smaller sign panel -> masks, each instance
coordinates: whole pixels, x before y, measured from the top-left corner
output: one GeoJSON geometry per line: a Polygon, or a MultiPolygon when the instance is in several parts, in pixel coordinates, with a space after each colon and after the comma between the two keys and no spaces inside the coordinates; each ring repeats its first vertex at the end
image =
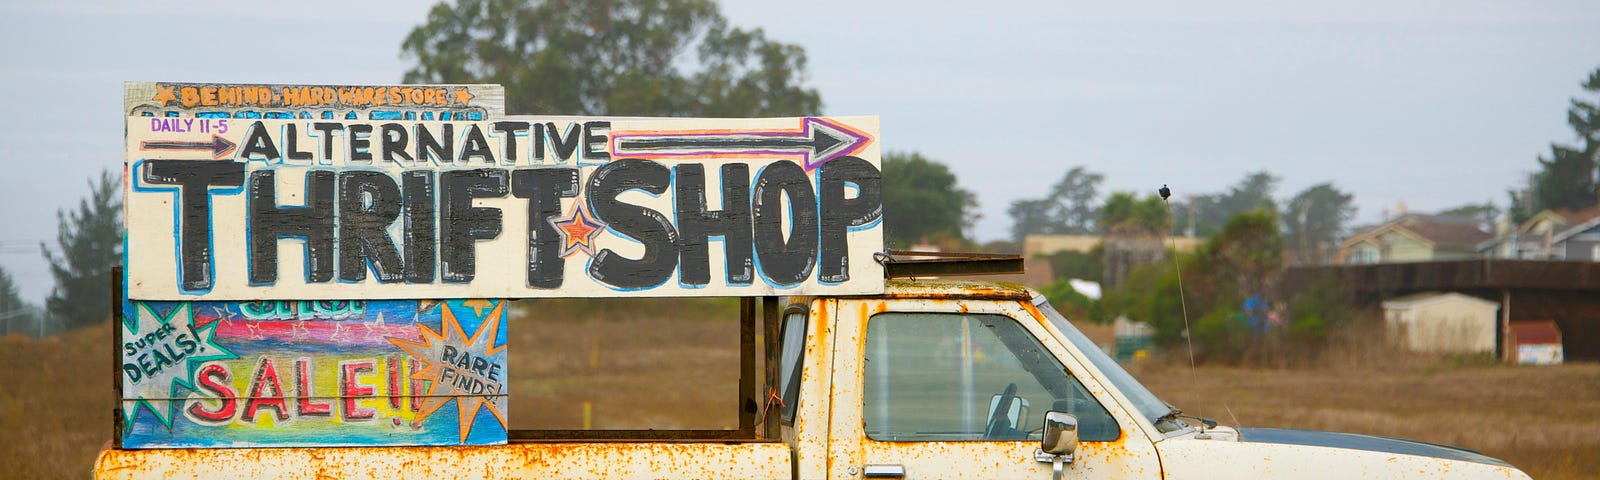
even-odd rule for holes
{"type": "Polygon", "coordinates": [[[125,85],[124,108],[128,116],[194,118],[356,120],[483,120],[504,115],[504,88],[499,85],[310,85],[164,82],[131,82],[125,85]]]}
{"type": "Polygon", "coordinates": [[[125,302],[120,349],[124,448],[415,445],[483,445],[507,442],[506,302],[499,300],[465,300],[182,302],[125,302]]]}

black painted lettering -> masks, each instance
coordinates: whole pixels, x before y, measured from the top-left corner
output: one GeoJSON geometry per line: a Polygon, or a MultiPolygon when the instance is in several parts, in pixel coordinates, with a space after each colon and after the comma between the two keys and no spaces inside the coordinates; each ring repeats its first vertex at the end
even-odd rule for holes
{"type": "Polygon", "coordinates": [[[676,166],[676,216],[680,235],[679,246],[680,282],[687,285],[706,285],[709,281],[709,242],[711,236],[723,236],[726,280],[729,284],[747,285],[753,282],[752,232],[749,193],[750,179],[748,165],[736,163],[722,165],[720,181],[722,188],[722,210],[710,211],[707,204],[704,165],[691,163],[676,166]]]}
{"type": "Polygon", "coordinates": [[[399,215],[401,207],[400,190],[394,179],[385,173],[373,171],[345,171],[339,173],[338,235],[339,241],[339,274],[341,281],[358,282],[365,279],[369,264],[377,281],[384,283],[399,281],[402,277],[401,257],[387,231],[399,215]]]}
{"type": "Polygon", "coordinates": [[[754,189],[754,204],[752,209],[754,246],[764,277],[782,286],[798,284],[809,276],[816,259],[818,224],[816,200],[811,184],[803,169],[793,162],[779,161],[765,167],[758,176],[754,189]],[[781,234],[785,216],[791,219],[790,234],[786,241],[781,234]],[[783,208],[781,200],[785,196],[788,200],[788,212],[783,208]]]}
{"type": "Polygon", "coordinates": [[[348,152],[350,161],[361,162],[371,162],[372,158],[370,151],[370,137],[372,130],[372,126],[364,124],[352,124],[347,126],[348,132],[347,138],[349,147],[348,152]]]}
{"type": "Polygon", "coordinates": [[[277,281],[278,252],[278,239],[282,237],[299,237],[305,239],[305,254],[307,281],[313,283],[327,282],[333,278],[334,193],[335,173],[327,170],[314,170],[306,173],[306,205],[299,207],[281,207],[277,204],[275,170],[259,170],[251,172],[248,186],[249,262],[249,279],[254,284],[269,284],[277,281]]]}
{"type": "Polygon", "coordinates": [[[493,123],[493,130],[500,133],[502,137],[502,154],[504,159],[508,160],[508,163],[514,163],[518,158],[518,132],[526,132],[530,126],[528,122],[512,121],[500,121],[493,123]]]}
{"type": "Polygon", "coordinates": [[[584,124],[584,136],[583,141],[584,149],[582,158],[587,161],[608,161],[610,157],[607,146],[610,121],[591,121],[584,124]]]}
{"type": "Polygon", "coordinates": [[[246,138],[240,149],[240,158],[255,159],[258,155],[261,159],[270,160],[279,160],[281,156],[276,145],[262,121],[254,121],[246,133],[246,138]]]}
{"type": "Polygon", "coordinates": [[[579,145],[582,133],[582,126],[576,123],[570,123],[564,133],[559,133],[555,123],[550,122],[545,124],[545,134],[558,159],[565,161],[571,160],[579,145]]]}
{"type": "Polygon", "coordinates": [[[343,132],[344,124],[335,122],[317,122],[313,124],[313,129],[320,132],[324,160],[333,158],[334,153],[334,134],[343,132]]]}
{"type": "Polygon", "coordinates": [[[470,161],[475,158],[493,166],[496,162],[488,142],[482,131],[477,124],[469,124],[464,137],[462,151],[458,157],[461,162],[465,163],[470,161]]]}
{"type": "Polygon", "coordinates": [[[430,159],[436,163],[449,163],[453,162],[454,141],[453,124],[445,122],[442,126],[442,142],[436,138],[425,124],[416,124],[416,161],[424,162],[430,159]]]}
{"type": "Polygon", "coordinates": [[[618,232],[644,244],[644,253],[640,259],[627,259],[609,248],[599,251],[589,265],[590,276],[595,280],[617,288],[632,289],[653,287],[668,280],[676,268],[676,232],[668,219],[659,212],[620,201],[617,197],[627,190],[639,189],[654,195],[661,195],[670,187],[671,173],[667,168],[655,162],[637,159],[620,159],[600,167],[591,176],[586,189],[590,211],[600,220],[618,232]]]}
{"type": "Polygon", "coordinates": [[[532,142],[534,149],[533,159],[541,162],[545,159],[546,145],[546,131],[545,124],[539,123],[532,124],[533,131],[532,138],[532,142]]]}
{"type": "Polygon", "coordinates": [[[818,192],[820,209],[818,277],[822,282],[841,283],[849,280],[848,263],[848,233],[850,228],[870,224],[882,216],[881,172],[870,163],[857,157],[844,156],[823,164],[819,169],[819,181],[818,192]],[[853,186],[856,192],[853,198],[846,198],[848,186],[853,186]]]}
{"type": "Polygon", "coordinates": [[[309,162],[313,157],[312,152],[299,150],[299,135],[297,129],[297,125],[293,123],[288,123],[284,125],[284,137],[285,149],[288,160],[293,160],[309,162]]]}
{"type": "Polygon", "coordinates": [[[409,142],[407,130],[398,123],[385,123],[380,126],[380,142],[381,160],[398,163],[400,159],[410,161],[414,158],[406,151],[409,142]]]}
{"type": "Polygon", "coordinates": [[[579,170],[574,168],[537,168],[533,169],[520,169],[512,172],[512,193],[515,197],[528,199],[528,254],[527,258],[528,286],[535,288],[559,288],[563,282],[564,260],[560,255],[562,248],[560,236],[549,220],[561,214],[561,198],[577,197],[579,190],[579,170]]]}
{"type": "Polygon", "coordinates": [[[442,197],[440,217],[441,259],[442,281],[452,283],[468,283],[475,277],[475,240],[496,238],[502,231],[502,212],[499,208],[473,206],[474,199],[503,197],[507,195],[509,184],[509,172],[504,169],[474,169],[441,172],[442,197]]]}
{"type": "Polygon", "coordinates": [[[210,187],[237,187],[243,185],[245,168],[242,162],[203,162],[168,160],[148,160],[144,165],[142,180],[146,184],[167,185],[178,185],[180,205],[177,221],[179,225],[180,283],[186,290],[209,290],[213,284],[213,255],[211,234],[210,187]]]}
{"type": "Polygon", "coordinates": [[[435,178],[432,171],[406,171],[402,176],[402,182],[404,205],[403,228],[404,234],[404,253],[403,270],[407,283],[432,283],[434,279],[436,257],[435,256],[436,229],[435,224],[435,178]]]}

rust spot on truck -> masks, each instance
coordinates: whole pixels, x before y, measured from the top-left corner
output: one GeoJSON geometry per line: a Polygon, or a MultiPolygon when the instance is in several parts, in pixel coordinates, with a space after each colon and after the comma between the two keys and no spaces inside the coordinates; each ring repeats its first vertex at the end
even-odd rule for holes
{"type": "Polygon", "coordinates": [[[892,279],[886,283],[886,290],[879,298],[896,299],[921,298],[934,299],[967,300],[1027,300],[1031,295],[1027,288],[1019,285],[1001,284],[973,281],[951,280],[910,280],[892,279]]]}

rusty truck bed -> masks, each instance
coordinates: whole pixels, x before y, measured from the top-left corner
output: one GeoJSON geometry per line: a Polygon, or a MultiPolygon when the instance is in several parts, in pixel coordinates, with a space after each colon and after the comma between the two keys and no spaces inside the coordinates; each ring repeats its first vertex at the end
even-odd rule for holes
{"type": "Polygon", "coordinates": [[[792,478],[789,445],[775,442],[703,443],[665,442],[633,443],[546,443],[532,442],[490,446],[432,447],[297,448],[102,450],[96,465],[97,478],[108,479],[262,478],[283,479],[367,478],[378,479],[427,478],[506,478],[577,479],[620,477],[633,478],[696,478],[785,479],[792,478]]]}

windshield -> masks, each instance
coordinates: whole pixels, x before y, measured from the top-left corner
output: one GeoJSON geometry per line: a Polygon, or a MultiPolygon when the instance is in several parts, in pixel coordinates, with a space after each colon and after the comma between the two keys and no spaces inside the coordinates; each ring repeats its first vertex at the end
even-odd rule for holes
{"type": "MultiPolygon", "coordinates": [[[[1141,415],[1159,427],[1167,422],[1161,422],[1162,418],[1172,412],[1171,408],[1135,379],[1113,359],[1104,352],[1050,305],[1043,296],[1035,293],[1034,304],[1059,331],[1098,369],[1112,385],[1130,400],[1141,415]]],[[[1163,431],[1168,431],[1167,427],[1159,429],[1163,431]]]]}

